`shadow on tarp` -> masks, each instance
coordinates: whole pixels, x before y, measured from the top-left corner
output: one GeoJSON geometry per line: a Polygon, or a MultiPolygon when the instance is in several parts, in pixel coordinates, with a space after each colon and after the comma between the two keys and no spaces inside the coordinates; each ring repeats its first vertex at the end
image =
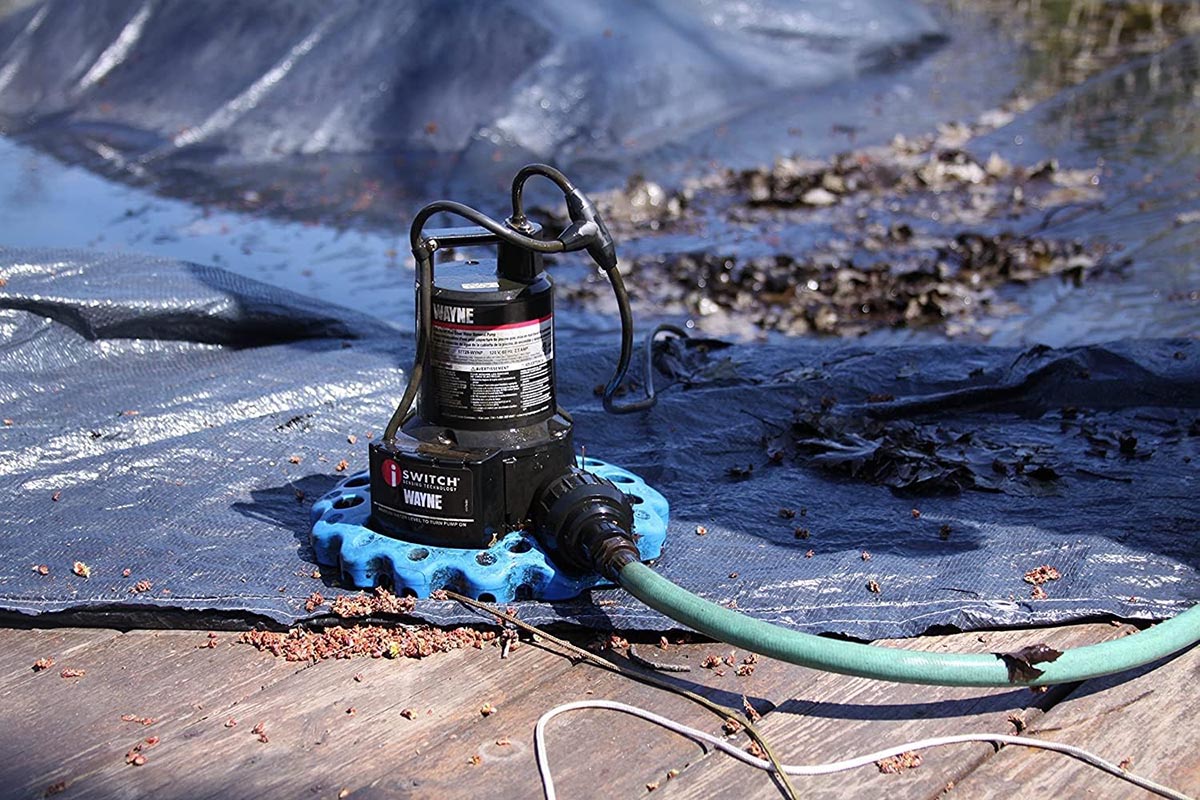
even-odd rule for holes
{"type": "Polygon", "coordinates": [[[321,581],[330,588],[340,585],[335,570],[323,570],[316,560],[310,539],[311,524],[309,511],[313,503],[331,490],[343,476],[336,474],[310,474],[280,486],[251,490],[252,502],[234,502],[230,508],[255,522],[268,524],[291,533],[295,537],[297,558],[321,572],[321,581]]]}

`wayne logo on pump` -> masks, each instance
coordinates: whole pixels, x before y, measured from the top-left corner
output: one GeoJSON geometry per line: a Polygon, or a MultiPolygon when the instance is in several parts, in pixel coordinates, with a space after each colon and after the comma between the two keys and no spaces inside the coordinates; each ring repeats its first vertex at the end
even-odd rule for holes
{"type": "Polygon", "coordinates": [[[379,464],[379,473],[388,487],[393,489],[388,505],[393,512],[413,520],[425,520],[436,518],[440,523],[470,523],[470,473],[464,469],[444,468],[430,465],[419,469],[407,468],[389,457],[379,464]]]}

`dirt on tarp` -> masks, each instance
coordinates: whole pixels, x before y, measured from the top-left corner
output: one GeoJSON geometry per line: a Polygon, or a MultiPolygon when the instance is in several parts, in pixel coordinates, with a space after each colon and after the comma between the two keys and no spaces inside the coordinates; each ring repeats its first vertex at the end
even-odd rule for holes
{"type": "Polygon", "coordinates": [[[740,259],[734,256],[698,252],[669,256],[634,282],[640,293],[694,314],[734,313],[746,317],[755,327],[794,334],[815,333],[853,335],[878,327],[963,326],[990,303],[995,288],[1060,274],[1078,283],[1100,263],[1104,248],[1076,241],[1064,242],[1003,233],[995,236],[966,231],[949,240],[924,240],[921,248],[903,248],[903,242],[911,241],[912,229],[903,224],[886,231],[877,228],[878,242],[899,243],[875,262],[858,266],[853,258],[816,253],[797,258],[787,254],[740,259]]]}
{"type": "MultiPolygon", "coordinates": [[[[908,495],[955,494],[968,489],[1017,495],[1045,495],[1062,491],[1069,474],[1127,483],[1133,482],[1122,469],[1132,460],[1148,460],[1156,456],[1188,461],[1200,431],[1200,417],[1143,417],[1140,434],[1102,416],[1097,417],[1070,405],[1044,413],[1040,427],[1021,420],[1027,433],[1015,440],[1008,428],[1021,417],[983,416],[976,421],[969,415],[948,426],[932,411],[917,419],[874,419],[870,408],[864,414],[842,415],[831,409],[797,411],[790,425],[764,438],[768,459],[774,462],[789,458],[829,472],[891,487],[908,495]]],[[[867,401],[883,404],[883,412],[893,399],[892,395],[873,395],[867,401]]]]}
{"type": "Polygon", "coordinates": [[[831,473],[885,485],[916,495],[960,492],[966,489],[1020,493],[1049,490],[1062,475],[1036,444],[1020,448],[988,440],[975,430],[955,430],[936,423],[921,425],[907,420],[887,422],[809,412],[798,413],[786,434],[772,437],[768,443],[769,459],[780,459],[789,455],[831,473]]]}

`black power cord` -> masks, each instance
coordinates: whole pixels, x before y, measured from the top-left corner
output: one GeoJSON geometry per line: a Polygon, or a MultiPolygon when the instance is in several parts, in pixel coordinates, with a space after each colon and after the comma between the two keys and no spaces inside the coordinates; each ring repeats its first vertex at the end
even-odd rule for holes
{"type": "Polygon", "coordinates": [[[518,226],[523,225],[526,220],[523,207],[523,193],[524,185],[529,178],[538,175],[545,177],[555,183],[565,197],[577,191],[575,186],[562,172],[551,166],[542,164],[530,164],[520,169],[512,181],[512,214],[511,221],[518,226]]]}

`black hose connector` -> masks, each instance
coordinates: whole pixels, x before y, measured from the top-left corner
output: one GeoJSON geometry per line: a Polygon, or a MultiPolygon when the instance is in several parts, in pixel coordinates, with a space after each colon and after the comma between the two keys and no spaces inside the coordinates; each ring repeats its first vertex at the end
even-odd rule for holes
{"type": "Polygon", "coordinates": [[[573,466],[545,486],[534,503],[532,516],[536,535],[553,553],[560,566],[578,573],[596,571],[614,582],[621,568],[632,561],[641,561],[633,533],[633,510],[625,494],[608,480],[573,466]]]}
{"type": "Polygon", "coordinates": [[[565,195],[569,218],[571,223],[558,238],[563,244],[565,251],[573,251],[581,245],[586,244],[585,248],[596,264],[608,274],[617,268],[617,258],[614,241],[595,205],[581,190],[574,189],[565,195]]]}

